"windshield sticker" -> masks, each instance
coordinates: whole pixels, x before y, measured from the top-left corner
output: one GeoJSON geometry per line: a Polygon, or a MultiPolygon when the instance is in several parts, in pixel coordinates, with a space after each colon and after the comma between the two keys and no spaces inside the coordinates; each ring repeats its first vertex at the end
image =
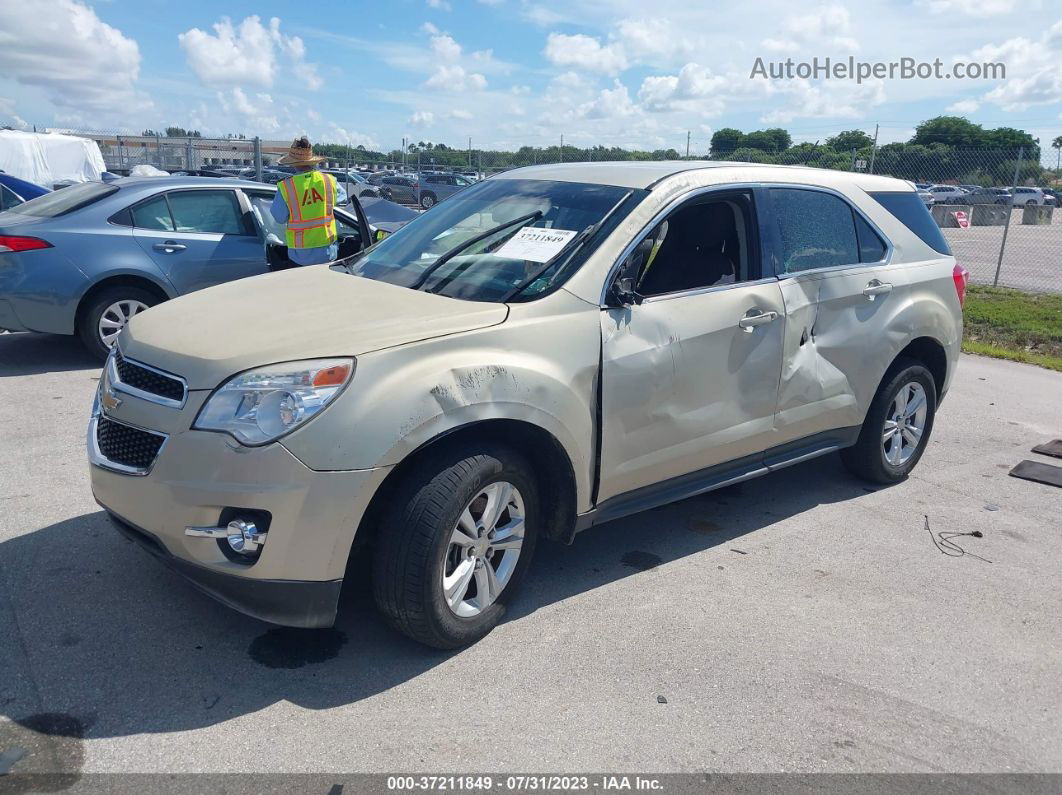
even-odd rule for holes
{"type": "Polygon", "coordinates": [[[540,263],[546,263],[556,255],[576,236],[577,231],[524,227],[500,248],[493,252],[496,256],[540,263]]]}

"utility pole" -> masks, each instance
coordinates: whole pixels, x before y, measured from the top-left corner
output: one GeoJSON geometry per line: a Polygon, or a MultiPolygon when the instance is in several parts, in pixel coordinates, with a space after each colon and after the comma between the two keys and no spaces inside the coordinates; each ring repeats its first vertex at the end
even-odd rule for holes
{"type": "MultiPolygon", "coordinates": [[[[1006,243],[1014,207],[1012,199],[1007,209],[1007,215],[993,284],[994,287],[998,285],[1002,262],[1004,255],[1006,243]]],[[[1019,150],[1018,159],[1016,162],[1012,184],[1012,188],[1017,186],[1024,153],[1024,149],[1022,146],[1019,150]]]]}
{"type": "Polygon", "coordinates": [[[560,162],[563,163],[564,161],[564,137],[561,133],[560,140],[560,162]]]}
{"type": "Polygon", "coordinates": [[[690,155],[690,151],[691,131],[687,131],[686,155],[686,159],[689,159],[690,155]]]}
{"type": "Polygon", "coordinates": [[[468,165],[470,169],[472,166],[472,140],[469,136],[468,143],[468,165]]]}
{"type": "Polygon", "coordinates": [[[869,166],[869,173],[874,175],[874,166],[876,157],[876,153],[878,146],[879,124],[876,124],[871,158],[869,166]]]}

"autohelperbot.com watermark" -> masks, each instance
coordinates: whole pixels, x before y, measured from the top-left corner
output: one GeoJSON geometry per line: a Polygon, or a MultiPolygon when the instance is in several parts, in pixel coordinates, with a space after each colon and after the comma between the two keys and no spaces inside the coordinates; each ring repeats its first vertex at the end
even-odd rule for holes
{"type": "Polygon", "coordinates": [[[858,83],[870,80],[962,79],[973,80],[1006,80],[1006,64],[999,62],[971,62],[955,61],[949,67],[940,57],[929,61],[904,56],[894,61],[868,61],[856,60],[853,55],[845,58],[815,57],[810,60],[800,61],[790,58],[780,61],[766,60],[762,57],[757,57],[752,67],[749,79],[788,80],[796,79],[837,80],[854,80],[858,83]]]}

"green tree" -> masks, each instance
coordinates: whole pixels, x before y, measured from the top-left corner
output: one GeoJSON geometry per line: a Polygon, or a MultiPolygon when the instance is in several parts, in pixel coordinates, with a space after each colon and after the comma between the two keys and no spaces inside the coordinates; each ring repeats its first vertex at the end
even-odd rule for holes
{"type": "Polygon", "coordinates": [[[711,152],[712,156],[717,157],[721,155],[725,155],[736,150],[742,146],[745,136],[741,131],[733,128],[721,128],[713,133],[710,144],[711,152]]]}
{"type": "Polygon", "coordinates": [[[826,139],[825,145],[833,150],[841,152],[849,152],[854,149],[859,150],[873,147],[873,140],[868,134],[861,130],[844,131],[826,139]]]}
{"type": "Polygon", "coordinates": [[[909,143],[926,146],[934,144],[943,144],[948,146],[973,149],[978,148],[985,148],[988,144],[985,130],[980,126],[962,117],[950,116],[939,116],[923,122],[916,127],[915,133],[909,143]]]}
{"type": "Polygon", "coordinates": [[[753,131],[744,136],[741,146],[758,149],[765,152],[778,153],[785,151],[793,144],[789,132],[780,128],[769,128],[769,129],[753,131]]]}

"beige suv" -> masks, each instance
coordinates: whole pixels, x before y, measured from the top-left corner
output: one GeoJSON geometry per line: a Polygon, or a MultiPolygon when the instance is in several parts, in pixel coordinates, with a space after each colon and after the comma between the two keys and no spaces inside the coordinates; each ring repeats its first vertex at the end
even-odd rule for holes
{"type": "Polygon", "coordinates": [[[93,493],[121,530],[217,599],[251,616],[290,626],[330,626],[352,550],[372,555],[375,601],[397,629],[433,647],[457,647],[480,639],[500,620],[541,538],[569,542],[585,528],[839,450],[854,473],[882,484],[904,479],[920,458],[957,362],[966,276],[911,186],[896,179],[795,167],[682,162],[565,164],[514,170],[474,185],[347,261],[245,279],[167,302],[132,319],[107,363],[90,421],[88,445],[93,493]]]}

